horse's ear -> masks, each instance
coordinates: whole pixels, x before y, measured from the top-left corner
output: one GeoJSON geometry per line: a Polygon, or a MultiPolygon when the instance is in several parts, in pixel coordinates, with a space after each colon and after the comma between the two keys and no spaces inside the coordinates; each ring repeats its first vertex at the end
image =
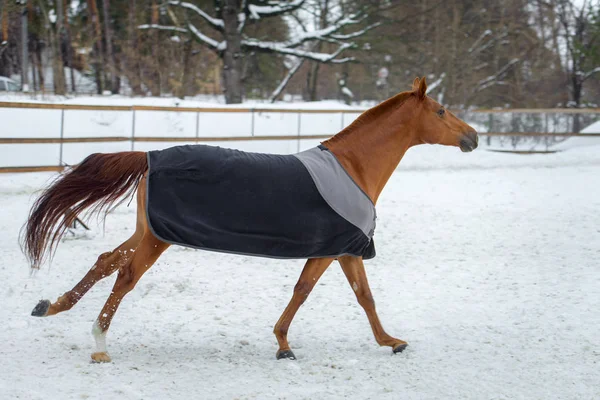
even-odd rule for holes
{"type": "MultiPolygon", "coordinates": [[[[426,79],[424,76],[418,83],[418,87],[415,91],[415,92],[420,99],[424,99],[426,95],[427,87],[426,79]]],[[[415,84],[417,81],[418,80],[415,80],[415,84]]]]}
{"type": "Polygon", "coordinates": [[[413,82],[412,89],[412,91],[416,93],[419,87],[420,80],[417,76],[413,82]]]}

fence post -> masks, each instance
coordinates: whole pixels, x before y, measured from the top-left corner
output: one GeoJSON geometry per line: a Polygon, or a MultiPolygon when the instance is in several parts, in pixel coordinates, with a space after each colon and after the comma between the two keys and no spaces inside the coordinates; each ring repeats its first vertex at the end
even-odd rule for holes
{"type": "Polygon", "coordinates": [[[255,132],[255,111],[253,107],[251,110],[251,136],[254,136],[255,132]]]}
{"type": "MultiPolygon", "coordinates": [[[[490,132],[494,132],[494,122],[493,113],[489,113],[488,117],[489,131],[490,132]]],[[[487,137],[487,145],[490,146],[491,144],[491,137],[489,134],[487,137]]]]}
{"type": "Polygon", "coordinates": [[[298,114],[297,123],[297,151],[299,154],[301,145],[300,146],[301,130],[301,118],[302,114],[299,110],[298,114]]]}
{"type": "Polygon", "coordinates": [[[64,132],[64,117],[65,109],[61,107],[61,114],[60,133],[59,162],[59,166],[63,166],[63,152],[64,132]]]}
{"type": "Polygon", "coordinates": [[[198,143],[199,137],[199,121],[200,111],[197,111],[196,114],[196,129],[195,131],[196,143],[198,143]]]}
{"type": "Polygon", "coordinates": [[[341,123],[340,130],[343,130],[344,128],[344,112],[341,112],[341,123]]]}
{"type": "Polygon", "coordinates": [[[132,109],[132,121],[131,140],[131,151],[134,151],[135,127],[136,117],[135,106],[133,106],[132,109]]]}

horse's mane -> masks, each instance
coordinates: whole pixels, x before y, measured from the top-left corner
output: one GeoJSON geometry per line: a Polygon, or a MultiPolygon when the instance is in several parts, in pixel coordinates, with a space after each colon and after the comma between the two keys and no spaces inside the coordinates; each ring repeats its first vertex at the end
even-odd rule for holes
{"type": "Polygon", "coordinates": [[[376,106],[371,108],[364,112],[354,121],[347,127],[323,143],[326,145],[328,143],[334,143],[342,141],[358,127],[374,120],[386,113],[392,108],[398,108],[415,93],[411,91],[405,91],[407,92],[402,92],[390,98],[376,106]]]}

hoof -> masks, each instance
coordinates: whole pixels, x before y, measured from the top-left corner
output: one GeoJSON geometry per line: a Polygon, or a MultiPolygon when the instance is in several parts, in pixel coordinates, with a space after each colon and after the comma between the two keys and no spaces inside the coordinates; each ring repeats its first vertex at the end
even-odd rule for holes
{"type": "Polygon", "coordinates": [[[111,362],[111,359],[109,355],[105,352],[96,352],[91,355],[92,361],[94,363],[106,363],[111,362]]]}
{"type": "Polygon", "coordinates": [[[393,352],[394,354],[403,352],[406,348],[409,345],[407,344],[400,344],[393,348],[393,352]]]}
{"type": "Polygon", "coordinates": [[[283,359],[296,360],[296,358],[294,354],[291,350],[287,349],[289,350],[278,350],[276,356],[276,357],[278,360],[283,359]]]}
{"type": "Polygon", "coordinates": [[[41,317],[42,317],[46,316],[51,303],[49,300],[40,300],[36,306],[34,308],[31,313],[32,316],[41,317]]]}

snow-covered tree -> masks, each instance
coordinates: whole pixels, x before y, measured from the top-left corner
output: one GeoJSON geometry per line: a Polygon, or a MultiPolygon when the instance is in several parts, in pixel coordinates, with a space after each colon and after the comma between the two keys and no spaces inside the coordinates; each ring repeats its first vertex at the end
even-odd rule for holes
{"type": "Polygon", "coordinates": [[[600,0],[586,0],[581,1],[565,0],[558,0],[558,14],[563,30],[567,53],[565,59],[567,72],[569,76],[569,83],[573,105],[580,108],[584,82],[596,74],[600,74],[600,0]]]}
{"type": "Polygon", "coordinates": [[[152,24],[140,25],[139,29],[148,30],[153,29],[187,34],[206,47],[214,51],[222,59],[226,103],[240,103],[242,99],[242,60],[244,55],[250,52],[258,52],[284,55],[316,61],[320,63],[342,63],[353,61],[353,57],[342,57],[344,50],[354,47],[353,39],[358,37],[374,26],[362,26],[365,16],[361,11],[346,15],[342,13],[328,25],[317,29],[292,32],[287,40],[276,41],[250,37],[246,33],[245,28],[250,24],[268,22],[269,18],[288,15],[302,7],[306,0],[214,0],[214,15],[194,3],[177,0],[169,0],[162,6],[167,10],[166,14],[170,17],[171,24],[152,24]],[[311,43],[327,42],[336,47],[330,52],[315,51],[311,43]],[[179,9],[185,11],[185,22],[180,22],[169,9],[179,9]]]}
{"type": "MultiPolygon", "coordinates": [[[[558,16],[563,29],[564,40],[566,45],[565,66],[568,77],[568,83],[571,100],[571,105],[577,108],[581,107],[584,82],[596,75],[600,75],[600,0],[583,0],[583,2],[571,0],[558,0],[558,16]]],[[[576,114],[573,120],[573,132],[579,132],[581,128],[580,116],[576,114]]]]}

